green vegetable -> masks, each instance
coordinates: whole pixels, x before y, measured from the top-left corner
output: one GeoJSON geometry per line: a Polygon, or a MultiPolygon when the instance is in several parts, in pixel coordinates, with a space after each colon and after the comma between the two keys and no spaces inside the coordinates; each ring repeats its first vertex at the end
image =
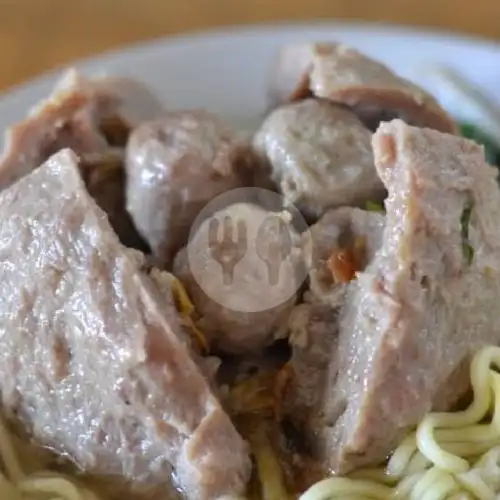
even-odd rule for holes
{"type": "Polygon", "coordinates": [[[372,201],[367,201],[365,204],[365,210],[373,212],[385,212],[385,210],[383,204],[374,202],[372,201]]]}
{"type": "Polygon", "coordinates": [[[500,145],[484,131],[475,125],[468,123],[460,123],[460,132],[462,136],[473,140],[479,144],[484,146],[485,150],[485,156],[488,163],[496,166],[500,166],[500,145]]]}

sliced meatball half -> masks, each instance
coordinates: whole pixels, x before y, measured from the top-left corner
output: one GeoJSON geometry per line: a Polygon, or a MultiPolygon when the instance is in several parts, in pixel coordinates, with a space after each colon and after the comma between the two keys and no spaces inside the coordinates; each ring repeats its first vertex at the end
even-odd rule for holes
{"type": "Polygon", "coordinates": [[[53,154],[64,148],[70,148],[79,156],[94,158],[109,152],[110,148],[119,148],[125,145],[130,130],[143,120],[153,119],[165,111],[158,99],[140,82],[123,77],[112,77],[89,78],[72,68],[64,74],[48,97],[42,100],[34,106],[24,120],[7,129],[5,136],[5,147],[0,159],[0,188],[3,189],[39,166],[53,154]]]}
{"type": "MultiPolygon", "coordinates": [[[[43,165],[0,194],[0,246],[4,263],[0,270],[1,280],[0,335],[1,405],[6,417],[26,429],[37,443],[68,459],[90,474],[124,483],[132,491],[154,490],[156,498],[174,498],[169,494],[175,488],[189,500],[216,500],[222,496],[243,494],[252,469],[247,446],[219,402],[207,379],[206,365],[202,367],[193,355],[161,276],[153,278],[144,272],[144,260],[140,253],[122,246],[103,212],[90,197],[82,180],[75,155],[66,149],[53,156],[43,165]]],[[[127,491],[118,498],[130,498],[127,491]]]]}
{"type": "Polygon", "coordinates": [[[285,46],[279,53],[272,70],[269,92],[270,101],[273,106],[311,96],[327,99],[351,107],[370,128],[375,130],[380,121],[399,117],[410,125],[435,129],[442,132],[457,133],[456,124],[431,95],[418,86],[394,73],[385,65],[368,57],[354,49],[338,43],[309,43],[285,46]]]}
{"type": "Polygon", "coordinates": [[[473,354],[483,346],[500,344],[500,327],[493,312],[500,298],[500,232],[498,228],[500,213],[500,195],[497,169],[486,164],[482,147],[469,140],[427,129],[410,127],[399,119],[381,125],[372,140],[376,167],[389,192],[386,202],[386,223],[380,247],[367,267],[349,287],[339,323],[337,359],[339,377],[324,392],[344,402],[345,410],[339,415],[330,413],[329,420],[335,423],[317,440],[332,471],[343,474],[362,466],[379,466],[402,439],[429,411],[450,411],[467,392],[469,377],[463,375],[473,354]]]}
{"type": "Polygon", "coordinates": [[[130,217],[125,209],[125,196],[124,147],[131,129],[141,121],[154,118],[164,111],[160,102],[142,83],[125,77],[87,77],[75,70],[69,70],[63,76],[49,96],[38,103],[24,120],[7,129],[5,136],[5,147],[0,159],[0,189],[6,188],[41,165],[53,154],[64,148],[71,148],[79,157],[80,169],[90,194],[107,214],[115,231],[126,246],[148,251],[147,246],[137,233],[130,217]]]}

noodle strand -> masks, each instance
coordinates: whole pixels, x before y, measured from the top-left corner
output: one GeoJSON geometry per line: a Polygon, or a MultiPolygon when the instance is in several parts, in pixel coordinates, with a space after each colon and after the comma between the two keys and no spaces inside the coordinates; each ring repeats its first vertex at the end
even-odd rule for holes
{"type": "Polygon", "coordinates": [[[0,418],[0,460],[4,474],[0,473],[0,500],[47,500],[47,494],[52,494],[49,500],[100,500],[96,494],[87,489],[81,487],[71,480],[62,475],[52,471],[39,471],[35,474],[29,475],[24,471],[9,432],[0,418]]]}
{"type": "Polygon", "coordinates": [[[446,413],[431,413],[425,416],[415,431],[409,434],[392,454],[385,469],[370,469],[357,471],[347,478],[335,477],[318,482],[301,496],[299,500],[337,500],[356,497],[362,500],[386,499],[399,500],[496,500],[500,498],[500,372],[500,347],[489,346],[482,349],[473,357],[470,370],[473,399],[469,407],[462,411],[446,413]],[[492,416],[487,422],[488,415],[492,416]]]}

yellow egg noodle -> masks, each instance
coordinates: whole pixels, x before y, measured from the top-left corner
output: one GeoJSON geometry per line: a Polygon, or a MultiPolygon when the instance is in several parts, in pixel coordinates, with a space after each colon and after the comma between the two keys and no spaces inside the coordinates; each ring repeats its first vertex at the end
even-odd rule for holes
{"type": "Polygon", "coordinates": [[[474,356],[471,366],[471,383],[473,391],[473,400],[469,407],[463,411],[444,413],[431,413],[426,416],[414,432],[407,436],[393,454],[385,469],[360,470],[347,477],[334,477],[318,482],[300,496],[300,500],[387,500],[494,500],[500,498],[500,374],[493,369],[500,369],[500,347],[485,347],[474,356]]]}
{"type": "Polygon", "coordinates": [[[169,281],[172,292],[177,309],[180,314],[182,324],[190,331],[202,353],[208,353],[209,349],[208,344],[202,331],[197,327],[193,318],[195,314],[195,309],[183,284],[177,277],[170,273],[162,272],[162,276],[169,281]]]}
{"type": "Polygon", "coordinates": [[[41,469],[34,473],[28,473],[21,462],[8,430],[2,421],[0,421],[0,461],[1,465],[0,476],[0,500],[103,500],[90,490],[79,485],[65,476],[56,472],[41,469]]]}
{"type": "MultiPolygon", "coordinates": [[[[391,457],[385,469],[368,469],[356,471],[348,477],[333,477],[318,482],[302,495],[299,500],[387,500],[494,500],[500,497],[500,374],[495,369],[500,369],[500,347],[485,347],[474,356],[471,366],[472,403],[464,411],[445,413],[431,413],[426,416],[415,431],[406,437],[391,457]]],[[[2,467],[0,475],[0,500],[103,500],[93,492],[65,476],[56,472],[44,470],[41,466],[36,472],[27,472],[4,422],[0,421],[0,456],[2,467]]],[[[282,493],[284,485],[269,485],[267,489],[263,483],[262,493],[265,500],[287,500],[282,493]],[[275,495],[279,490],[281,499],[275,495]]],[[[275,468],[276,464],[270,462],[270,455],[259,457],[259,469],[275,468]]]]}

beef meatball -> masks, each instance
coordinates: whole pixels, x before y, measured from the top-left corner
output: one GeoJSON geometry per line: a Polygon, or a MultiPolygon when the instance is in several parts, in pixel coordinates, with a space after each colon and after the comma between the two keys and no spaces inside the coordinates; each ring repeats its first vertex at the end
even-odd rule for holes
{"type": "Polygon", "coordinates": [[[270,103],[272,107],[312,96],[327,99],[333,102],[348,106],[374,131],[380,122],[397,117],[415,126],[431,128],[448,133],[457,133],[457,128],[454,122],[433,97],[422,88],[392,72],[387,66],[366,56],[353,48],[337,43],[308,43],[287,45],[279,52],[272,68],[269,90],[270,103]]]}
{"type": "Polygon", "coordinates": [[[298,244],[298,237],[285,214],[274,213],[252,203],[235,203],[219,211],[202,222],[188,244],[175,258],[174,273],[183,281],[200,317],[199,325],[208,338],[211,345],[217,351],[238,354],[259,350],[284,333],[286,320],[296,300],[296,292],[300,285],[300,270],[298,244]],[[232,229],[226,225],[228,220],[232,229]]]}
{"type": "Polygon", "coordinates": [[[384,195],[384,188],[375,170],[371,146],[371,133],[351,111],[322,100],[307,99],[303,101],[283,106],[273,111],[266,119],[254,138],[254,148],[269,164],[271,177],[283,195],[286,203],[294,205],[309,219],[317,219],[329,208],[345,205],[354,205],[361,204],[368,200],[382,199],[384,195]]]}
{"type": "Polygon", "coordinates": [[[107,214],[113,227],[123,244],[146,251],[147,247],[139,236],[125,207],[125,174],[123,165],[124,149],[130,130],[142,121],[155,119],[165,111],[159,99],[140,82],[126,77],[89,77],[75,70],[69,70],[60,79],[48,97],[38,102],[25,119],[8,128],[5,135],[5,148],[0,157],[0,189],[6,188],[40,166],[53,154],[65,148],[71,148],[80,158],[80,169],[90,194],[107,214]]]}
{"type": "Polygon", "coordinates": [[[303,245],[304,249],[303,255],[308,269],[309,282],[311,299],[337,307],[342,304],[347,285],[356,274],[364,269],[381,245],[385,221],[385,214],[348,207],[344,207],[328,211],[317,223],[310,227],[307,243],[303,245]]]}
{"type": "Polygon", "coordinates": [[[186,244],[191,224],[207,202],[222,193],[249,183],[249,150],[221,123],[209,113],[195,110],[166,113],[161,119],[145,123],[134,130],[128,143],[126,155],[127,191],[127,208],[138,230],[149,245],[159,265],[168,266],[178,250],[186,244]]]}

